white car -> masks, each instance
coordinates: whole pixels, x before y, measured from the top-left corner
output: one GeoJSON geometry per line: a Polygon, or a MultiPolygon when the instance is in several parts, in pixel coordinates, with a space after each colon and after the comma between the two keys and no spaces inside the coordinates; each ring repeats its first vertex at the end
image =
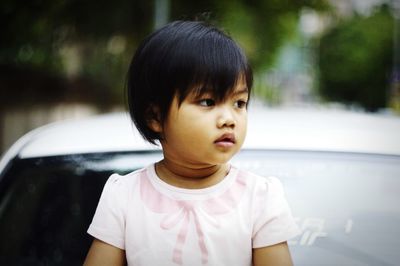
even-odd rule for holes
{"type": "MultiPolygon", "coordinates": [[[[400,153],[400,118],[343,111],[318,111],[312,110],[255,108],[250,110],[248,135],[242,151],[232,159],[232,163],[265,176],[276,175],[283,183],[287,197],[302,233],[289,243],[295,265],[397,265],[400,261],[400,153]]],[[[104,183],[111,173],[116,172],[123,174],[145,166],[161,158],[160,148],[144,142],[131,123],[127,114],[120,113],[101,116],[79,121],[59,122],[32,131],[15,143],[0,161],[0,265],[81,265],[91,242],[91,238],[86,232],[95,211],[104,183]]]]}

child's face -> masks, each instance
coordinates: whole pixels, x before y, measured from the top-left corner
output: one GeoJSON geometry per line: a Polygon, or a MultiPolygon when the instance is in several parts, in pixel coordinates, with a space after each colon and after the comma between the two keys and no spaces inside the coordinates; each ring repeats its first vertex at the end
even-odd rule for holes
{"type": "Polygon", "coordinates": [[[244,141],[247,127],[247,111],[248,91],[245,81],[239,81],[232,93],[219,102],[215,102],[213,94],[207,94],[196,97],[194,94],[189,94],[179,107],[178,104],[178,96],[173,99],[169,113],[162,130],[163,139],[161,142],[163,149],[165,159],[173,160],[188,167],[202,167],[226,163],[234,154],[238,152],[244,141]]]}

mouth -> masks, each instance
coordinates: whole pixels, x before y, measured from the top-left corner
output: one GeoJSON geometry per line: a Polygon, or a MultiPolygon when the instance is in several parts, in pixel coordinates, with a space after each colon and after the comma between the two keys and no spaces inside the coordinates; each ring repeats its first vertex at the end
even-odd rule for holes
{"type": "Polygon", "coordinates": [[[235,135],[231,133],[225,133],[227,134],[223,134],[221,137],[214,141],[214,143],[218,146],[225,147],[225,148],[233,146],[236,142],[235,135]]]}

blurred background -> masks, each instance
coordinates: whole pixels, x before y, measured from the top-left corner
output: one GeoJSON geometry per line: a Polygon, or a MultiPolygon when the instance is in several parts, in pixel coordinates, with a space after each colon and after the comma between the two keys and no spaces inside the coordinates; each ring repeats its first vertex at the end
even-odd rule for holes
{"type": "Polygon", "coordinates": [[[124,91],[126,74],[130,60],[140,40],[155,29],[172,20],[197,18],[209,20],[226,31],[243,47],[253,66],[255,77],[254,87],[256,102],[272,107],[291,106],[310,108],[329,108],[350,109],[359,112],[374,112],[386,115],[400,115],[400,0],[205,0],[201,1],[167,0],[2,0],[0,4],[1,35],[0,42],[0,155],[16,140],[31,129],[57,120],[76,119],[100,113],[120,111],[125,109],[124,91]]]}

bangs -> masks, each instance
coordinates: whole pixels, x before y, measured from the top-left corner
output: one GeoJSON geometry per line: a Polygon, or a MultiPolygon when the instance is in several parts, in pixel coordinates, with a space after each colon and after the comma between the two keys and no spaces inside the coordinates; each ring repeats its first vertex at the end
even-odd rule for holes
{"type": "Polygon", "coordinates": [[[177,92],[181,103],[189,94],[194,93],[197,97],[210,92],[217,101],[221,100],[231,93],[237,83],[241,80],[245,81],[249,94],[252,86],[252,72],[245,56],[241,49],[232,39],[228,38],[215,29],[209,29],[202,34],[198,34],[191,36],[183,41],[175,43],[175,50],[173,63],[170,64],[169,75],[170,79],[175,84],[170,84],[177,92]]]}

